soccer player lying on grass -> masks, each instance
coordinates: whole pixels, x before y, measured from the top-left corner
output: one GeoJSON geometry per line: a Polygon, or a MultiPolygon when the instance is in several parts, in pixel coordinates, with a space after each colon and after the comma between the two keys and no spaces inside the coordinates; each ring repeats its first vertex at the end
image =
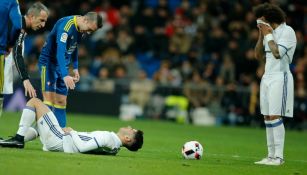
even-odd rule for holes
{"type": "Polygon", "coordinates": [[[5,147],[24,148],[24,138],[25,134],[32,124],[36,121],[37,128],[44,151],[54,151],[70,153],[84,153],[107,154],[111,154],[115,155],[119,151],[121,146],[125,147],[131,151],[136,151],[142,147],[143,143],[143,133],[141,130],[137,130],[130,127],[121,127],[117,133],[106,131],[80,132],[74,130],[68,127],[62,129],[52,111],[40,100],[36,98],[33,98],[28,101],[22,113],[19,125],[19,128],[16,135],[10,139],[0,141],[0,146],[5,147]]]}

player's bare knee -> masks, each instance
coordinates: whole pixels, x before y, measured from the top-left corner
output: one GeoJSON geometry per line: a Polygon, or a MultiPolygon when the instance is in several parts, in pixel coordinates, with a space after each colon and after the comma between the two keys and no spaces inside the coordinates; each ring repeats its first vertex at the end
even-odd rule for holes
{"type": "Polygon", "coordinates": [[[36,110],[37,118],[38,119],[45,114],[49,112],[50,112],[50,110],[43,102],[38,99],[40,101],[37,101],[37,103],[35,105],[36,110]]]}
{"type": "Polygon", "coordinates": [[[27,102],[26,106],[35,107],[36,105],[37,104],[42,101],[37,98],[32,98],[27,102]]]}

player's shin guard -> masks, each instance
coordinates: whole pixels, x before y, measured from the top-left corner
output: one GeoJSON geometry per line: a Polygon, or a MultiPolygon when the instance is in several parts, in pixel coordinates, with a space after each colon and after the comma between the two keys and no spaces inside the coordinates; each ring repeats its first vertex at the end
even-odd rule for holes
{"type": "Polygon", "coordinates": [[[277,157],[283,159],[284,142],[285,138],[285,130],[283,122],[284,121],[280,118],[281,119],[276,119],[272,121],[270,122],[272,122],[274,138],[275,150],[275,157],[277,157]]]}
{"type": "Polygon", "coordinates": [[[35,112],[35,108],[27,106],[26,106],[23,111],[22,114],[19,125],[19,130],[18,128],[17,134],[21,136],[25,136],[25,135],[29,128],[35,120],[36,113],[35,112]]]}
{"type": "Polygon", "coordinates": [[[271,121],[265,121],[266,129],[266,137],[267,141],[268,153],[268,157],[273,158],[274,158],[275,154],[275,146],[274,141],[273,128],[271,126],[271,121]]]}
{"type": "Polygon", "coordinates": [[[66,106],[54,105],[54,113],[57,119],[60,126],[61,127],[63,128],[66,127],[66,106]]]}

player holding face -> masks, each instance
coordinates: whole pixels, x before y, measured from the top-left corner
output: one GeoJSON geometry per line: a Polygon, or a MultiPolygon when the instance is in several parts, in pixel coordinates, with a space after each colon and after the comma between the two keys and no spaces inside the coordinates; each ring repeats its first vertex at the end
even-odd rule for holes
{"type": "Polygon", "coordinates": [[[292,75],[289,68],[289,65],[292,61],[296,46],[296,36],[294,30],[285,23],[286,18],[285,14],[278,6],[266,3],[254,8],[254,12],[257,19],[257,26],[259,29],[259,37],[255,49],[255,57],[262,60],[265,56],[266,61],[265,66],[265,71],[261,81],[260,90],[260,102],[261,112],[264,116],[264,120],[266,128],[266,133],[268,152],[268,156],[260,161],[254,163],[258,164],[273,165],[280,165],[284,163],[284,155],[283,155],[285,135],[285,129],[283,123],[282,117],[293,117],[294,85],[292,75]]]}
{"type": "Polygon", "coordinates": [[[44,151],[54,151],[70,153],[82,153],[105,154],[109,154],[116,155],[122,146],[131,151],[136,151],[142,147],[143,143],[143,132],[129,127],[120,128],[117,133],[106,131],[78,132],[70,128],[61,128],[57,120],[52,111],[40,100],[36,98],[31,98],[24,109],[21,117],[17,134],[11,139],[0,141],[0,146],[5,147],[20,148],[24,148],[24,137],[30,127],[34,122],[37,124],[37,128],[44,151]]]}
{"type": "Polygon", "coordinates": [[[50,107],[50,108],[55,114],[61,127],[66,127],[66,105],[68,89],[75,89],[75,83],[79,81],[78,62],[78,46],[84,33],[91,33],[102,27],[102,18],[96,12],[90,12],[83,16],[70,16],[62,18],[57,21],[49,35],[39,58],[39,66],[41,74],[41,81],[44,103],[50,107]],[[71,61],[73,64],[73,76],[69,76],[69,68],[71,61]]]}

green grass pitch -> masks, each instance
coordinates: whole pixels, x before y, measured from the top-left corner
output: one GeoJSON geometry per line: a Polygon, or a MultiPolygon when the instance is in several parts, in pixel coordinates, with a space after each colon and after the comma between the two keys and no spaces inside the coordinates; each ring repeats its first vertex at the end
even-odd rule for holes
{"type": "MultiPolygon", "coordinates": [[[[35,174],[54,175],[58,174],[69,175],[75,175],[79,174],[94,175],[100,174],[107,175],[198,175],[202,174],[215,175],[223,174],[228,175],[264,175],[268,174],[287,175],[307,175],[307,132],[286,131],[285,156],[286,163],[278,167],[254,165],[253,162],[263,158],[266,154],[265,130],[253,128],[215,127],[208,127],[176,124],[176,123],[147,120],[141,120],[130,122],[124,122],[112,117],[101,117],[86,115],[82,115],[68,114],[69,125],[73,128],[78,131],[108,130],[115,131],[120,127],[130,125],[144,131],[144,144],[142,149],[138,153],[130,152],[123,147],[117,156],[104,156],[77,154],[71,154],[52,152],[42,152],[39,140],[34,141],[27,143],[25,149],[16,149],[0,148],[0,175],[35,174]],[[204,146],[204,157],[200,160],[184,160],[181,155],[181,148],[184,143],[191,140],[197,140],[204,146]]],[[[5,137],[15,134],[19,121],[20,113],[4,113],[0,119],[0,136],[5,137]]]]}

